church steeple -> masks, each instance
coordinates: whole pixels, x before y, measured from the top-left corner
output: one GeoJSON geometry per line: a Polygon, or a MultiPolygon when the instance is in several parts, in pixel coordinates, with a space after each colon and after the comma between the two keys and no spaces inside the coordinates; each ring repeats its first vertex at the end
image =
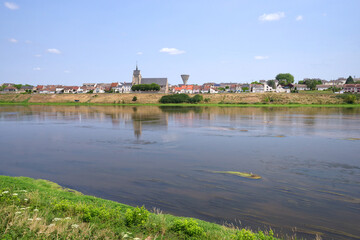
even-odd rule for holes
{"type": "Polygon", "coordinates": [[[142,84],[141,83],[141,74],[139,68],[138,70],[138,65],[136,61],[136,70],[133,71],[132,85],[142,84]]]}

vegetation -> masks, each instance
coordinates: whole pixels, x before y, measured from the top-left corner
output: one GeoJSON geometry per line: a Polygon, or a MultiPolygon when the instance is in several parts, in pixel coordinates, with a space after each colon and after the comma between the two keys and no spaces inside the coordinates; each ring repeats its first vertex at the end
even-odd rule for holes
{"type": "Polygon", "coordinates": [[[133,85],[131,89],[133,90],[131,91],[160,91],[160,86],[158,84],[152,83],[150,84],[141,84],[133,85]]]}
{"type": "Polygon", "coordinates": [[[252,82],[250,83],[252,84],[262,84],[260,82],[254,81],[252,82]]]}
{"type": "Polygon", "coordinates": [[[136,102],[137,101],[137,97],[135,95],[132,99],[133,102],[136,102]]]}
{"type": "Polygon", "coordinates": [[[276,84],[275,80],[268,80],[267,82],[267,86],[268,85],[274,89],[276,89],[276,84]]]}
{"type": "Polygon", "coordinates": [[[84,195],[74,190],[63,188],[56,184],[45,180],[37,180],[29,178],[0,176],[0,239],[110,239],[201,239],[274,239],[271,229],[267,235],[262,232],[255,233],[245,229],[241,230],[226,227],[194,219],[175,217],[171,215],[163,214],[158,210],[151,213],[143,207],[133,207],[111,201],[84,195]]]}
{"type": "Polygon", "coordinates": [[[349,76],[346,81],[345,84],[354,84],[354,80],[353,79],[351,76],[349,76]]]}
{"type": "Polygon", "coordinates": [[[275,77],[279,82],[279,84],[283,85],[287,85],[294,82],[294,76],[289,73],[280,73],[275,77]]]}
{"type": "Polygon", "coordinates": [[[202,101],[203,100],[203,96],[198,94],[191,98],[189,95],[185,94],[175,94],[171,95],[163,95],[159,101],[161,103],[198,103],[202,101]]]}
{"type": "Polygon", "coordinates": [[[243,172],[229,171],[212,171],[210,172],[215,173],[230,174],[234,175],[247,178],[252,179],[261,179],[261,176],[260,176],[256,174],[243,172]]]}
{"type": "Polygon", "coordinates": [[[314,90],[316,89],[316,86],[322,84],[322,81],[319,79],[306,79],[302,81],[297,82],[300,84],[306,84],[306,85],[309,89],[313,91],[314,90]]]}

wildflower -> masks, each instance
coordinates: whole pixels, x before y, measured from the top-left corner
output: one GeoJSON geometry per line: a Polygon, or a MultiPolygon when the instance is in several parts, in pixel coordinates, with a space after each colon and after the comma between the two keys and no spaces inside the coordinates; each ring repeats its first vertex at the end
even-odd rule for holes
{"type": "Polygon", "coordinates": [[[19,196],[18,195],[17,193],[15,193],[11,195],[15,196],[19,196]]]}
{"type": "Polygon", "coordinates": [[[20,190],[20,192],[22,192],[26,193],[28,191],[24,190],[20,190]]]}
{"type": "Polygon", "coordinates": [[[32,210],[35,212],[36,212],[40,211],[37,209],[32,210]]]}
{"type": "Polygon", "coordinates": [[[37,218],[34,220],[39,221],[41,220],[41,218],[37,218]]]}
{"type": "Polygon", "coordinates": [[[33,219],[31,218],[29,218],[28,221],[33,221],[33,219]]]}
{"type": "Polygon", "coordinates": [[[27,202],[29,200],[26,198],[23,200],[27,202]]]}
{"type": "Polygon", "coordinates": [[[55,225],[56,224],[51,224],[47,227],[54,227],[55,225]]]}
{"type": "Polygon", "coordinates": [[[26,208],[20,208],[20,210],[26,210],[26,208]]]}
{"type": "Polygon", "coordinates": [[[18,215],[22,213],[19,211],[14,213],[16,214],[14,215],[18,215]]]}
{"type": "Polygon", "coordinates": [[[65,220],[71,220],[71,217],[67,217],[65,218],[63,219],[65,220]]]}
{"type": "Polygon", "coordinates": [[[10,192],[9,191],[6,191],[2,192],[2,194],[6,194],[10,192]]]}
{"type": "Polygon", "coordinates": [[[63,219],[61,218],[55,218],[51,221],[56,221],[54,222],[60,221],[63,219]]]}
{"type": "Polygon", "coordinates": [[[71,227],[74,229],[78,228],[80,226],[76,224],[72,224],[71,227]]]}
{"type": "Polygon", "coordinates": [[[124,236],[122,237],[127,238],[128,236],[128,234],[124,234],[124,236]]]}
{"type": "Polygon", "coordinates": [[[133,238],[133,240],[140,240],[140,238],[133,238]]]}

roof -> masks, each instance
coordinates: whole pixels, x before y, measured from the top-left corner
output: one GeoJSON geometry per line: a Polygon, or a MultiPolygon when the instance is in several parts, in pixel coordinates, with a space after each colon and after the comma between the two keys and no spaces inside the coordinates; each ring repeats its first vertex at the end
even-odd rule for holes
{"type": "Polygon", "coordinates": [[[167,84],[168,80],[167,78],[142,78],[141,80],[141,84],[149,84],[154,83],[159,85],[162,86],[167,84]]]}

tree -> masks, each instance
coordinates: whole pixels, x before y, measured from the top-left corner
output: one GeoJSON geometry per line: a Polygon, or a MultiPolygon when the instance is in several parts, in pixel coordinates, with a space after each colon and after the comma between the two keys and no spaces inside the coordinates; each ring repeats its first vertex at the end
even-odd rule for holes
{"type": "Polygon", "coordinates": [[[132,100],[132,101],[136,102],[134,101],[137,101],[137,97],[135,95],[132,100]]]}
{"type": "Polygon", "coordinates": [[[252,84],[262,84],[260,82],[254,81],[252,82],[250,83],[252,84]]]}
{"type": "Polygon", "coordinates": [[[289,73],[280,73],[276,76],[276,80],[278,80],[280,85],[286,85],[294,82],[294,76],[289,73]]]}
{"type": "Polygon", "coordinates": [[[267,86],[268,85],[274,89],[276,89],[276,84],[275,80],[268,80],[267,82],[267,86]]]}
{"type": "Polygon", "coordinates": [[[347,79],[345,84],[354,84],[354,81],[352,77],[350,75],[347,79]]]}
{"type": "Polygon", "coordinates": [[[318,82],[320,81],[316,79],[306,79],[308,80],[304,80],[306,81],[304,82],[309,89],[310,87],[310,90],[315,90],[317,85],[322,83],[320,82],[322,81],[318,82]]]}

